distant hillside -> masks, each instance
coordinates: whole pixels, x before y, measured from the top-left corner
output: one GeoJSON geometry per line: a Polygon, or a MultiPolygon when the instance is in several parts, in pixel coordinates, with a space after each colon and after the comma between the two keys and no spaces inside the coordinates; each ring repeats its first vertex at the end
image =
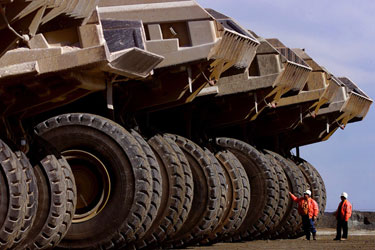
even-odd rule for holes
{"type": "MultiPolygon", "coordinates": [[[[353,214],[349,221],[349,227],[353,229],[375,230],[375,212],[369,212],[353,211],[353,214]]],[[[325,213],[322,218],[319,219],[318,226],[320,228],[336,228],[336,219],[332,212],[325,212],[325,213]]]]}

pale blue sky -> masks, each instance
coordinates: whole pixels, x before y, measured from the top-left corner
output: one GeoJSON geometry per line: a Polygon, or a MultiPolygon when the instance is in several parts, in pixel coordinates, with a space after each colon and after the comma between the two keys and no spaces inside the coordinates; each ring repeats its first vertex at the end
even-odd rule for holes
{"type": "MultiPolygon", "coordinates": [[[[235,19],[245,27],[253,30],[262,37],[268,38],[277,37],[290,48],[305,48],[307,53],[317,62],[337,76],[346,76],[350,78],[374,100],[375,94],[375,87],[373,77],[375,69],[375,1],[371,0],[356,1],[352,0],[316,0],[312,1],[290,0],[264,0],[254,1],[237,0],[233,1],[223,0],[197,0],[202,6],[215,9],[235,19]]],[[[338,204],[340,194],[344,191],[349,194],[349,199],[356,210],[375,210],[375,116],[374,105],[372,105],[368,114],[364,121],[350,124],[343,130],[338,130],[328,141],[306,146],[301,148],[301,156],[314,165],[321,174],[326,184],[328,198],[327,210],[335,210],[338,204]]]]}

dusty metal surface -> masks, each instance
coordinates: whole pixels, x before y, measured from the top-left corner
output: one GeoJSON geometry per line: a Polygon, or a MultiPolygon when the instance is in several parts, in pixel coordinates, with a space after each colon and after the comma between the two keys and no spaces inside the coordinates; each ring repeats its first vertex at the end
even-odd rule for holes
{"type": "MultiPolygon", "coordinates": [[[[40,113],[68,104],[92,93],[106,90],[109,84],[121,84],[128,98],[124,108],[133,111],[142,110],[157,111],[193,102],[198,95],[205,97],[195,105],[201,110],[208,101],[218,110],[207,117],[208,123],[216,127],[231,124],[255,123],[250,126],[261,126],[278,117],[279,124],[274,124],[278,129],[269,134],[296,128],[307,119],[329,115],[328,127],[322,130],[315,140],[326,139],[339,127],[344,127],[348,122],[364,118],[373,101],[348,78],[337,79],[317,63],[302,50],[288,48],[278,39],[264,39],[242,27],[235,20],[211,9],[204,10],[194,1],[100,1],[98,13],[94,10],[99,1],[15,1],[1,1],[2,22],[0,28],[1,35],[11,40],[1,40],[0,79],[5,115],[26,113],[30,115],[40,113]],[[283,109],[296,110],[293,117],[283,115],[283,109]],[[15,33],[13,28],[21,25],[21,34],[15,33]],[[14,97],[15,93],[25,101],[21,103],[14,97]],[[46,92],[43,88],[52,89],[46,92]]],[[[260,134],[267,134],[267,129],[260,134]]]]}

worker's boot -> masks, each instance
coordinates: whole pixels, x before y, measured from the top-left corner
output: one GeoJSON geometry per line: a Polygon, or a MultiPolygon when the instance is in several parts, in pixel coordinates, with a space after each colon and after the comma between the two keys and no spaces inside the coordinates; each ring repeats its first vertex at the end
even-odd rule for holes
{"type": "Polygon", "coordinates": [[[313,232],[312,234],[313,236],[313,240],[316,240],[316,232],[313,232]]]}
{"type": "Polygon", "coordinates": [[[306,240],[310,240],[310,233],[306,233],[306,240]]]}

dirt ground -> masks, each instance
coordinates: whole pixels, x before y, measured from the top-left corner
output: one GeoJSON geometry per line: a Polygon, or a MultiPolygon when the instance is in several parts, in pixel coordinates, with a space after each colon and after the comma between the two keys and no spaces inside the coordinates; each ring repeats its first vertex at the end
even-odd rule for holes
{"type": "Polygon", "coordinates": [[[346,241],[334,241],[333,239],[335,236],[334,230],[321,230],[317,240],[315,241],[307,241],[302,238],[293,240],[284,240],[256,241],[236,243],[220,243],[207,247],[191,247],[187,249],[200,250],[243,250],[241,249],[256,250],[262,249],[271,250],[277,250],[281,249],[290,250],[298,249],[299,250],[303,249],[310,250],[323,250],[321,249],[334,250],[353,250],[362,249],[366,250],[375,249],[375,231],[354,231],[351,235],[349,231],[349,239],[346,241]]]}

